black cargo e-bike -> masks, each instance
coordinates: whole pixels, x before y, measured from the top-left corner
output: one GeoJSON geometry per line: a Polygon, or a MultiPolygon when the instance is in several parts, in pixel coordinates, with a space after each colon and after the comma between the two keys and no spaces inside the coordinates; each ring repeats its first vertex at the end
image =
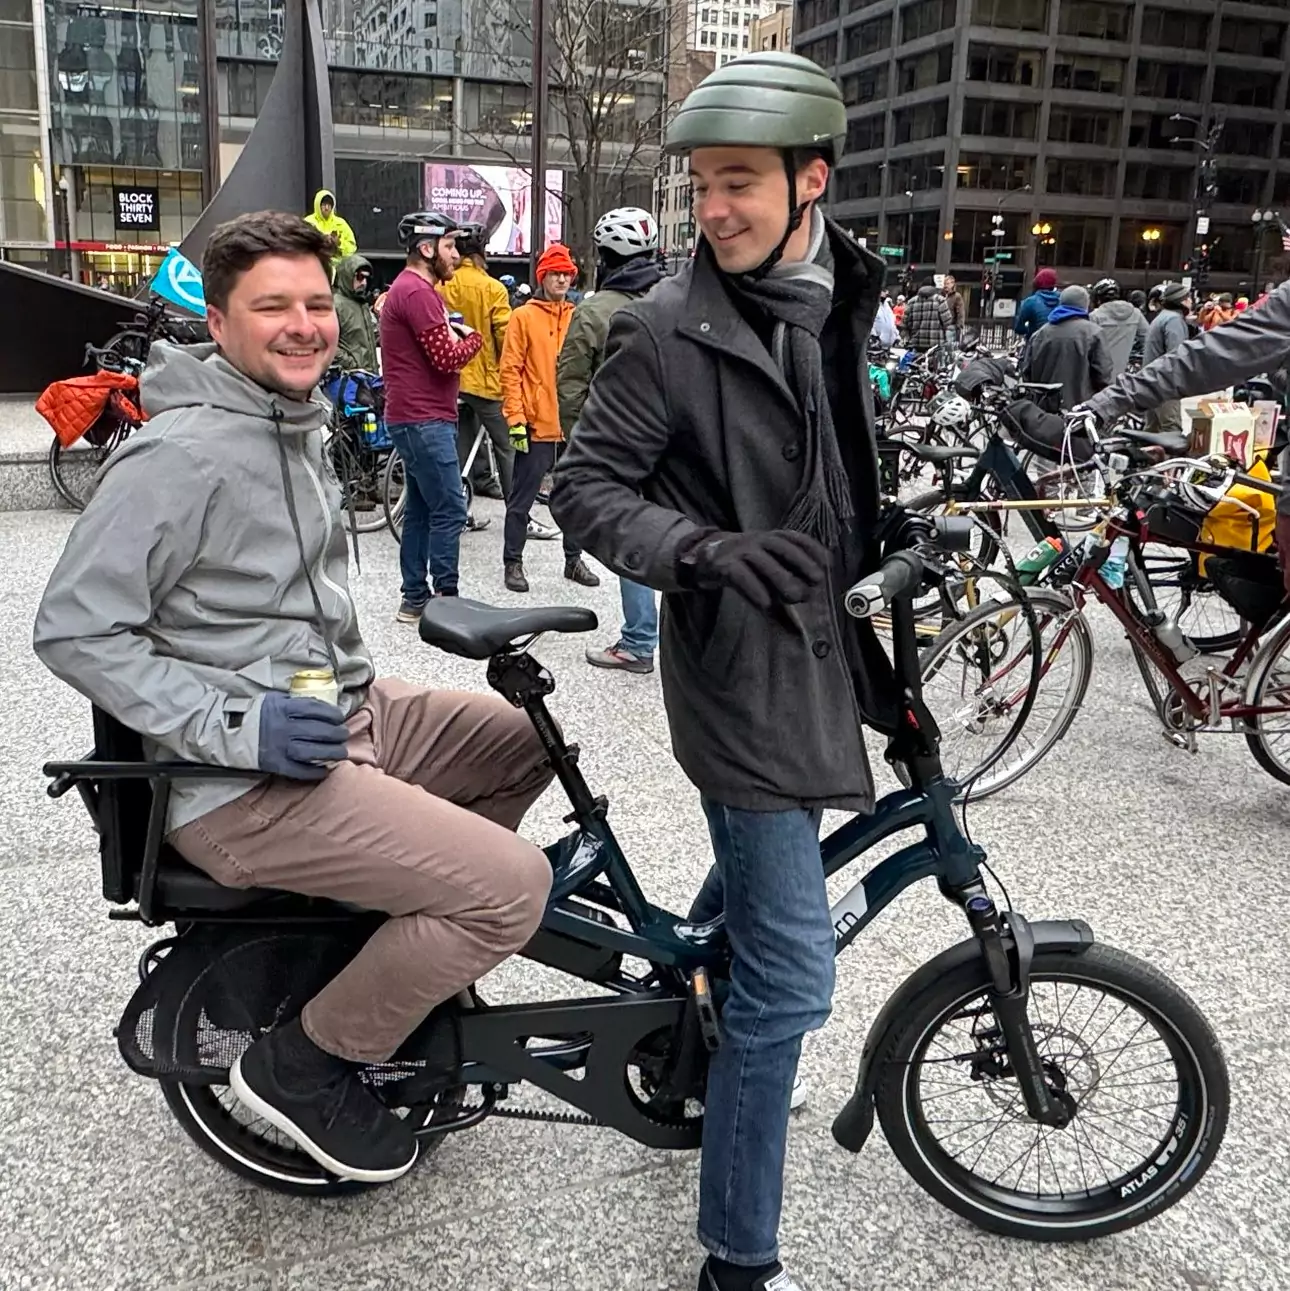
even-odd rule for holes
{"type": "MultiPolygon", "coordinates": [[[[1148,964],[1100,944],[1078,919],[1032,922],[992,900],[983,878],[984,851],[966,836],[952,807],[958,787],[941,776],[935,724],[922,702],[911,600],[935,574],[937,555],[926,543],[887,555],[879,570],[846,593],[846,611],[860,618],[890,608],[900,719],[887,756],[903,765],[909,784],[822,841],[821,868],[830,877],[886,838],[905,833],[911,838],[862,877],[831,907],[839,953],[907,886],[929,877],[965,915],[971,935],[912,973],[881,1011],[869,1030],[854,1091],[832,1124],[836,1142],[855,1153],[877,1120],[901,1163],[934,1198],[988,1230],[1036,1240],[1084,1239],[1129,1228],[1167,1209],[1197,1183],[1218,1152],[1230,1108],[1226,1065],[1212,1029],[1185,993],[1148,964]]],[[[372,1090],[414,1124],[425,1159],[444,1136],[498,1115],[611,1127],[648,1146],[673,1149],[699,1146],[707,1065],[720,1046],[729,957],[722,922],[697,923],[650,903],[611,832],[606,798],[593,796],[545,703],[555,681],[528,649],[542,633],[590,631],[596,616],[581,608],[505,609],[441,598],[428,606],[419,630],[423,641],[458,656],[483,661],[491,687],[529,714],[571,803],[571,834],[548,847],[554,883],[544,921],[523,954],[597,988],[579,998],[509,1005],[467,990],[438,1007],[390,1060],[362,1071],[372,1090]],[[526,1082],[563,1101],[572,1111],[516,1106],[526,1082]]],[[[229,1070],[243,1049],[295,1014],[350,958],[385,917],[343,904],[264,889],[229,890],[183,862],[163,841],[168,794],[174,780],[229,770],[144,760],[139,738],[96,709],[92,759],[46,765],[53,798],[77,787],[99,830],[104,893],[115,917],[173,926],[173,933],[147,949],[116,1035],[128,1066],[156,1080],[183,1130],[224,1166],[271,1189],[321,1198],[369,1187],[332,1176],[277,1130],[244,1108],[228,1088],[229,1070]]]]}

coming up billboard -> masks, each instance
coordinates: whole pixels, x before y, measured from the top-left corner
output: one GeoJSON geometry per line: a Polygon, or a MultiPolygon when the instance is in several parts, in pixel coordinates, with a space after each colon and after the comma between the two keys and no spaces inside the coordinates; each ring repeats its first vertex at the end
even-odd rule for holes
{"type": "MultiPolygon", "coordinates": [[[[488,232],[487,253],[499,255],[530,255],[530,171],[524,168],[452,163],[426,163],[424,169],[424,196],[426,209],[440,211],[460,222],[482,223],[488,232]]],[[[550,168],[546,173],[545,246],[562,240],[562,171],[550,168]]]]}

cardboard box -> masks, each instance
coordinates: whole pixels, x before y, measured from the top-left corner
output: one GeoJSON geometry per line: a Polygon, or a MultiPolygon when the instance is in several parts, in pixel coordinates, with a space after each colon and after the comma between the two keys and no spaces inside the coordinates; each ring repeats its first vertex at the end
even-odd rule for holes
{"type": "Polygon", "coordinates": [[[1249,405],[1236,403],[1229,399],[1211,398],[1200,400],[1198,414],[1191,419],[1191,453],[1195,456],[1223,455],[1243,469],[1248,469],[1254,460],[1256,415],[1249,405]]]}
{"type": "Polygon", "coordinates": [[[1274,440],[1281,409],[1278,402],[1271,400],[1259,400],[1251,405],[1256,416],[1254,439],[1255,452],[1270,448],[1274,440]]]}

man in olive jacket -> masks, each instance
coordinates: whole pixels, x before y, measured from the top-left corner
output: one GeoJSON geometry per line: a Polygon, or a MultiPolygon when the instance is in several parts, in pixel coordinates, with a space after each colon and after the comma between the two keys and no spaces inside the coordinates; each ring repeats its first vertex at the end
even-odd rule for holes
{"type": "Polygon", "coordinates": [[[875,692],[891,701],[891,671],[871,630],[842,614],[841,595],[850,582],[878,562],[873,539],[879,503],[878,467],[865,351],[883,277],[883,263],[822,217],[817,208],[847,124],[836,85],[814,64],[796,54],[763,51],[730,61],[691,93],[668,127],[668,150],[688,154],[697,222],[703,235],[691,264],[613,315],[604,363],[596,373],[573,440],[556,470],[551,508],[561,526],[618,574],[663,590],[663,687],[675,755],[701,794],[717,861],[691,913],[704,921],[723,911],[732,953],[731,988],[708,1078],[698,1232],[709,1255],[700,1274],[700,1291],[792,1291],[796,1285],[778,1263],[778,1231],[790,1099],[803,1035],[827,1019],[833,984],[834,936],[817,839],[822,808],[869,811],[875,799],[860,724],[878,714],[875,692]]]}
{"type": "Polygon", "coordinates": [[[334,270],[333,297],[340,333],[336,357],[346,371],[361,370],[375,373],[379,371],[376,318],[371,309],[369,291],[371,265],[365,256],[353,254],[339,261],[334,270]]]}

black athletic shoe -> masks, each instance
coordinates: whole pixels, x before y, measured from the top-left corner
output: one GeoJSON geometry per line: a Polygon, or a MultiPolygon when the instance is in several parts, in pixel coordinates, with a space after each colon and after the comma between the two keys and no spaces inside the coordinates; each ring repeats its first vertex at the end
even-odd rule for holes
{"type": "Polygon", "coordinates": [[[371,1183],[391,1182],[411,1169],[418,1155],[418,1142],[409,1126],[366,1089],[352,1065],[334,1058],[329,1077],[304,1095],[282,1087],[282,1072],[299,1070],[298,1059],[289,1046],[308,1045],[317,1056],[323,1053],[303,1035],[297,1020],[261,1039],[241,1055],[230,1072],[230,1086],[246,1108],[280,1130],[317,1162],[339,1178],[371,1183]]]}
{"type": "Polygon", "coordinates": [[[581,558],[573,560],[566,560],[564,571],[564,577],[584,587],[597,587],[601,584],[599,577],[593,572],[589,568],[581,558]]]}
{"type": "MultiPolygon", "coordinates": [[[[749,1291],[802,1291],[801,1287],[783,1268],[782,1264],[776,1262],[767,1270],[747,1284],[749,1291]]],[[[705,1262],[700,1272],[698,1291],[726,1291],[724,1285],[715,1279],[710,1268],[710,1260],[705,1262]]]]}

